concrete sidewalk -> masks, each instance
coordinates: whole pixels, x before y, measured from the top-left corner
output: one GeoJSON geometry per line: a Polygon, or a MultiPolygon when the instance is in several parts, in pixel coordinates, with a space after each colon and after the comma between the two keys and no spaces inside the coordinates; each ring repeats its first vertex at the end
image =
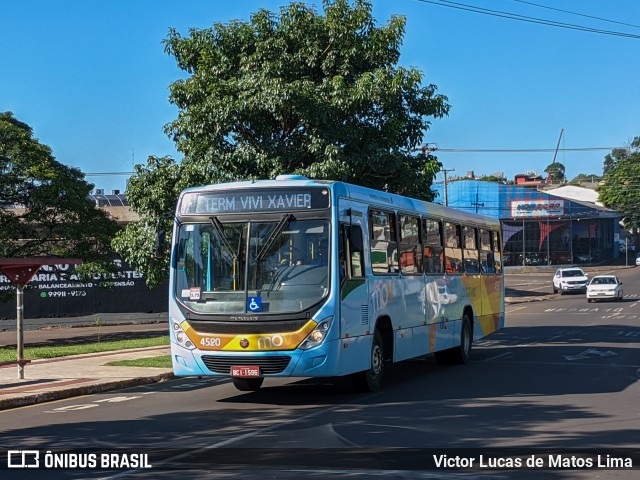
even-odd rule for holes
{"type": "Polygon", "coordinates": [[[18,379],[18,368],[16,364],[0,366],[0,410],[13,408],[67,398],[125,388],[138,385],[158,382],[174,378],[170,368],[112,366],[106,365],[107,362],[170,355],[169,346],[154,347],[36,360],[32,361],[24,367],[24,379],[18,379]]]}
{"type": "MultiPolygon", "coordinates": [[[[139,367],[122,367],[106,365],[108,362],[169,355],[169,345],[154,347],[79,355],[49,359],[33,360],[24,367],[24,379],[19,379],[17,364],[0,365],[0,410],[77,396],[119,389],[137,385],[167,380],[173,377],[170,369],[139,367]]],[[[30,347],[36,346],[73,345],[118,340],[155,337],[168,335],[168,321],[157,322],[157,318],[144,318],[151,323],[143,323],[141,318],[139,323],[119,323],[111,325],[94,326],[90,318],[84,325],[81,319],[77,319],[78,324],[74,326],[27,329],[23,333],[25,346],[30,347]]],[[[17,337],[15,329],[0,331],[0,347],[15,348],[17,337]]]]}

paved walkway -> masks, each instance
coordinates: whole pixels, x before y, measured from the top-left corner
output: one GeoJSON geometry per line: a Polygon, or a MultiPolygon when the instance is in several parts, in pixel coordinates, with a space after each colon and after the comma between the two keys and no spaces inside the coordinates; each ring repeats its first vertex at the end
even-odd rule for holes
{"type": "MultiPolygon", "coordinates": [[[[167,380],[173,377],[170,369],[139,367],[113,366],[106,364],[113,361],[169,355],[169,346],[155,347],[89,354],[49,359],[34,360],[24,366],[24,379],[19,379],[19,370],[17,365],[0,365],[0,410],[77,396],[119,389],[137,385],[167,380]]],[[[158,323],[159,316],[155,314],[147,316],[143,315],[137,318],[137,323],[130,323],[132,318],[126,318],[126,322],[108,325],[94,326],[93,319],[88,316],[86,322],[75,318],[75,323],[82,326],[58,326],[43,328],[34,328],[34,322],[27,322],[23,335],[25,345],[34,346],[70,345],[115,340],[155,337],[169,334],[167,322],[158,323]]],[[[0,331],[0,347],[15,348],[18,341],[14,325],[12,330],[0,331]]],[[[48,319],[50,323],[59,324],[58,319],[48,319]]],[[[71,324],[71,319],[64,319],[63,324],[71,324]]]]}
{"type": "MultiPolygon", "coordinates": [[[[111,366],[106,364],[112,361],[169,355],[169,346],[155,347],[32,361],[24,367],[24,379],[18,379],[18,365],[0,365],[0,410],[13,408],[77,396],[120,389],[137,385],[164,381],[173,378],[171,369],[111,366]]],[[[96,326],[92,317],[88,317],[84,327],[74,327],[34,328],[34,323],[24,331],[24,341],[27,346],[73,344],[99,341],[166,335],[168,327],[164,320],[159,322],[160,314],[139,317],[132,323],[129,317],[126,322],[96,326]]],[[[507,276],[506,300],[508,304],[542,300],[553,297],[550,280],[554,270],[521,270],[513,269],[507,276]],[[536,283],[530,280],[535,276],[541,280],[536,283]]],[[[15,326],[13,330],[0,331],[0,346],[16,346],[15,326]]],[[[629,267],[616,267],[584,268],[591,273],[629,267]]]]}
{"type": "Polygon", "coordinates": [[[39,360],[34,360],[24,367],[24,379],[18,379],[18,365],[0,366],[0,410],[77,396],[113,390],[166,380],[173,377],[170,369],[143,367],[110,366],[105,364],[114,361],[169,355],[169,346],[156,347],[90,354],[39,360]]]}

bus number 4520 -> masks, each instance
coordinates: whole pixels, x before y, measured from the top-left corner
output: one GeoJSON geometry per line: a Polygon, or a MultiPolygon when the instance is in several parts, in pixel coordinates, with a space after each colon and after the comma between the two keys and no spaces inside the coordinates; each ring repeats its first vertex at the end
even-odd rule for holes
{"type": "Polygon", "coordinates": [[[221,346],[221,342],[220,338],[217,338],[213,337],[215,338],[202,338],[200,342],[201,345],[205,347],[219,347],[221,346]]]}

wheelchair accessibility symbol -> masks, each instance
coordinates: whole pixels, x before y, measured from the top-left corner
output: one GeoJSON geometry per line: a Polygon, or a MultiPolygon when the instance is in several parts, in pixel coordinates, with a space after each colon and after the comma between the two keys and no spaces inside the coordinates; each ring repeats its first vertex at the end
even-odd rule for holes
{"type": "Polygon", "coordinates": [[[262,301],[261,297],[248,297],[247,303],[247,307],[248,311],[253,312],[261,312],[262,310],[262,301]]]}

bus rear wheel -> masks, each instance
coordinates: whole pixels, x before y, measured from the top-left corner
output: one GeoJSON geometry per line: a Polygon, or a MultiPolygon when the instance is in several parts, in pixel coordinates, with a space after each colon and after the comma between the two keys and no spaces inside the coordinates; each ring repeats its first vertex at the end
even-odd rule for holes
{"type": "Polygon", "coordinates": [[[468,314],[464,313],[462,321],[462,325],[460,337],[460,345],[441,351],[435,352],[434,357],[437,363],[441,365],[460,364],[466,364],[470,362],[472,345],[472,335],[471,322],[468,314]]]}
{"type": "Polygon", "coordinates": [[[471,359],[472,339],[471,323],[468,314],[463,314],[463,323],[461,333],[460,345],[452,350],[452,359],[454,364],[465,364],[469,363],[471,359]]]}
{"type": "Polygon", "coordinates": [[[371,351],[370,368],[364,371],[355,373],[353,378],[355,386],[359,390],[373,392],[380,390],[384,371],[384,355],[382,335],[379,330],[376,330],[373,337],[372,347],[371,351]]]}
{"type": "Polygon", "coordinates": [[[258,391],[260,388],[265,378],[245,378],[233,377],[232,380],[235,388],[241,391],[258,391]]]}

